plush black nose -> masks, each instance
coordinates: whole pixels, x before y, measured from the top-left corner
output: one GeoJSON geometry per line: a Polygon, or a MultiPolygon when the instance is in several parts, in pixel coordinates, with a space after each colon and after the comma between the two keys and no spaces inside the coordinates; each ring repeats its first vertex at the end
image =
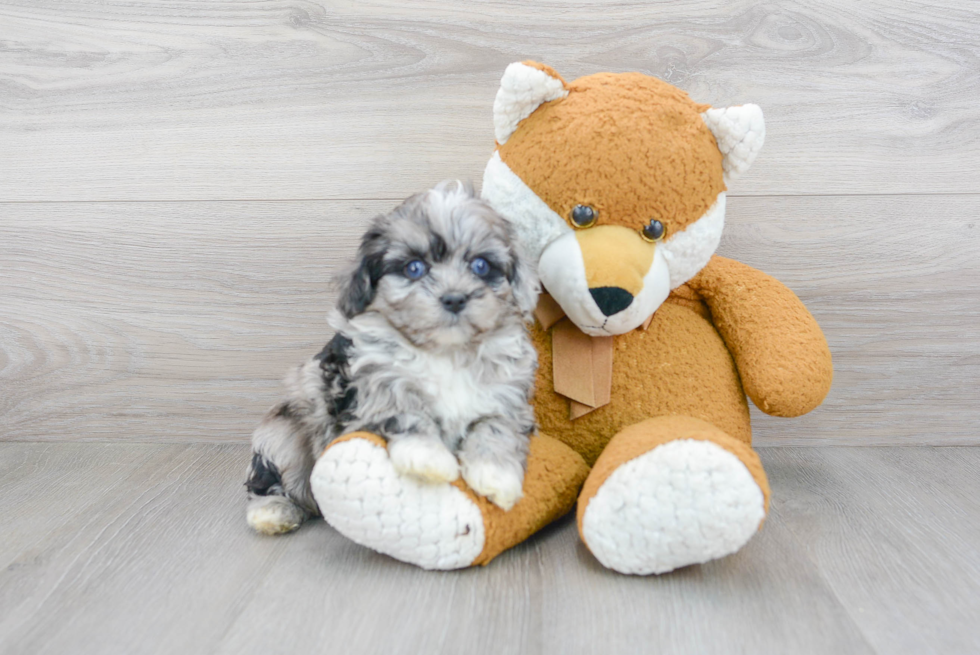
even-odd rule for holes
{"type": "Polygon", "coordinates": [[[467,303],[467,298],[464,294],[456,293],[452,293],[443,295],[440,300],[444,308],[448,311],[454,313],[458,313],[464,309],[467,303]]]}
{"type": "Polygon", "coordinates": [[[590,293],[599,308],[605,316],[611,316],[625,309],[631,304],[634,297],[624,289],[617,287],[601,287],[589,289],[590,293]]]}

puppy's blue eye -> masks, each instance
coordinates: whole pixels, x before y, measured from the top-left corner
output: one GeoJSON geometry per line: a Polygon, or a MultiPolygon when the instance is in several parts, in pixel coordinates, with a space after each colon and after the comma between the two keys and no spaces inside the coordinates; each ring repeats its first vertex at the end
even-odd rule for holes
{"type": "Polygon", "coordinates": [[[420,260],[413,260],[404,266],[404,275],[411,280],[418,280],[426,274],[427,270],[426,264],[420,260]]]}
{"type": "Polygon", "coordinates": [[[471,271],[479,277],[483,277],[490,273],[490,265],[487,260],[482,257],[476,257],[470,264],[471,271]]]}

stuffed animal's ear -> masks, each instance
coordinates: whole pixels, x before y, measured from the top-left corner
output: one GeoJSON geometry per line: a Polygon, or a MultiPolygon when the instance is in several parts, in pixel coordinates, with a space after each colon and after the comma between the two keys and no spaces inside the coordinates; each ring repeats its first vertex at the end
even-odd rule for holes
{"type": "Polygon", "coordinates": [[[528,61],[511,63],[505,71],[493,105],[495,137],[498,144],[504,144],[514,132],[521,120],[526,118],[543,103],[567,96],[568,92],[565,82],[553,69],[537,62],[528,61]]]}
{"type": "Polygon", "coordinates": [[[723,155],[723,165],[726,182],[747,171],[763,145],[765,137],[765,124],[761,108],[753,103],[739,106],[709,109],[701,114],[704,121],[715,137],[717,144],[723,155]]]}

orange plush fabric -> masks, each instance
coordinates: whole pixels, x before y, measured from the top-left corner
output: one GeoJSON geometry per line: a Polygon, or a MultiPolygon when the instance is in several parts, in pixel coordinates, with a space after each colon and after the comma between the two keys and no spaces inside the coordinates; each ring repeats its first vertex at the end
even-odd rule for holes
{"type": "Polygon", "coordinates": [[[704,269],[690,282],[690,286],[700,292],[711,312],[713,322],[734,356],[746,393],[762,411],[775,416],[794,417],[807,413],[820,404],[830,389],[833,374],[831,354],[823,333],[813,317],[794,293],[772,277],[737,261],[715,255],[704,269]]]}
{"type": "MultiPolygon", "coordinates": [[[[735,455],[752,475],[768,506],[769,487],[757,454],[753,451],[747,394],[765,413],[794,417],[816,408],[827,394],[832,380],[831,354],[819,326],[794,293],[776,280],[748,266],[712,254],[720,238],[724,211],[725,171],[733,175],[748,169],[766,134],[760,109],[752,105],[715,110],[693,102],[684,92],[664,82],[636,73],[600,73],[567,83],[546,65],[524,63],[560,81],[568,96],[539,92],[540,104],[528,114],[526,106],[500,107],[503,122],[516,113],[523,116],[496,149],[505,170],[489,165],[490,198],[531,238],[540,238],[542,281],[555,298],[543,297],[532,334],[540,356],[535,404],[540,428],[577,451],[593,469],[579,498],[578,519],[601,486],[619,466],[673,440],[708,440],[735,455]],[[656,277],[650,254],[660,247],[671,277],[671,294],[638,329],[606,327],[619,310],[600,307],[608,322],[583,303],[610,290],[636,300],[656,277]],[[542,202],[573,230],[579,251],[560,244],[561,258],[546,255],[550,241],[565,244],[552,226],[556,219],[535,201],[542,202]],[[575,205],[587,205],[598,213],[596,220],[578,225],[570,218],[575,205]],[[646,234],[642,228],[655,219],[666,228],[661,241],[646,234]],[[615,238],[623,227],[647,240],[615,238]],[[606,355],[611,340],[611,377],[606,355]]],[[[542,76],[515,68],[503,99],[525,97],[542,76]]],[[[606,535],[608,543],[633,543],[628,535],[606,535]]]]}
{"type": "MultiPolygon", "coordinates": [[[[462,481],[455,482],[481,510],[486,530],[485,548],[472,563],[483,564],[569,510],[577,497],[580,529],[588,504],[617,469],[615,504],[596,502],[594,512],[626,519],[593,522],[596,543],[616,555],[600,562],[620,572],[663,572],[637,551],[652,548],[683,519],[691,541],[738,534],[741,540],[727,551],[690,546],[690,559],[670,545],[670,567],[682,566],[733,552],[758,529],[758,515],[703,512],[703,479],[674,486],[690,494],[673,506],[670,498],[627,499],[628,493],[648,480],[640,466],[620,467],[665,444],[680,441],[669,453],[712,451],[684,440],[709,441],[737,457],[749,473],[743,485],[768,508],[769,488],[759,457],[752,449],[748,395],[765,413],[795,417],[818,406],[833,380],[831,354],[820,328],[795,294],[772,277],[737,262],[713,255],[724,223],[725,176],[745,171],[762,145],[765,133],[761,110],[752,104],[715,110],[692,101],[686,93],[662,81],[636,73],[600,73],[567,83],[548,65],[526,62],[508,67],[494,106],[494,126],[500,142],[484,177],[483,197],[511,222],[537,261],[547,293],[540,300],[532,333],[540,357],[534,407],[542,434],[532,439],[522,501],[507,513],[470,491],[462,481]],[[596,221],[570,221],[575,205],[590,205],[598,214],[596,221]],[[737,532],[739,516],[751,516],[748,534],[737,532]],[[628,532],[641,524],[648,534],[628,532]]],[[[669,469],[671,484],[702,474],[680,458],[678,467],[669,469]]],[[[721,493],[711,495],[714,509],[731,507],[724,493],[738,485],[721,475],[721,493]]]]}
{"type": "Polygon", "coordinates": [[[580,495],[577,513],[577,523],[581,532],[583,516],[588,503],[608,477],[622,464],[667,442],[679,439],[704,440],[713,442],[738,457],[749,471],[762,491],[766,510],[769,506],[770,488],[760,460],[748,444],[729,436],[710,423],[685,416],[666,416],[646,420],[628,427],[621,432],[609,443],[596,463],[580,495]]]}
{"type": "MultiPolygon", "coordinates": [[[[814,409],[827,393],[833,376],[829,349],[815,320],[792,292],[773,278],[742,264],[716,256],[693,280],[673,290],[646,327],[614,336],[611,387],[607,402],[604,390],[585,389],[602,404],[591,412],[576,411],[576,399],[591,370],[582,359],[593,350],[580,344],[589,337],[571,338],[575,328],[546,295],[533,332],[540,358],[536,404],[541,429],[570,445],[591,465],[618,431],[650,417],[680,415],[706,420],[735,439],[752,443],[746,392],[767,413],[791,417],[814,409]],[[578,372],[575,380],[566,371],[578,372]]],[[[665,240],[700,219],[725,189],[721,151],[700,114],[710,107],[693,102],[684,92],[660,80],[637,73],[602,73],[563,83],[569,93],[565,98],[543,103],[524,120],[497,152],[510,170],[569,225],[571,208],[582,203],[598,210],[598,225],[624,226],[636,231],[653,217],[666,225],[665,240]]],[[[611,247],[591,250],[585,275],[596,276],[625,258],[611,247]]],[[[634,292],[635,280],[621,273],[602,281],[634,292]]],[[[558,73],[541,63],[523,62],[560,80],[558,73]]],[[[575,232],[580,241],[592,238],[589,228],[575,232]]],[[[601,377],[591,373],[594,386],[601,377]]]]}
{"type": "Polygon", "coordinates": [[[538,380],[535,403],[537,417],[542,430],[572,447],[591,465],[596,461],[611,438],[623,428],[652,417],[667,415],[686,415],[704,420],[717,426],[733,437],[747,443],[751,441],[749,410],[732,355],[710,320],[704,303],[683,297],[690,294],[688,288],[674,292],[654,315],[649,327],[614,336],[611,402],[574,421],[569,420],[569,401],[554,389],[551,332],[536,324],[533,335],[539,354],[538,380]]]}
{"type": "Polygon", "coordinates": [[[475,494],[460,480],[454,483],[465,492],[482,511],[486,533],[486,540],[484,549],[472,564],[485,565],[500,553],[524,540],[556,519],[568,513],[574,506],[579,491],[590,471],[580,456],[560,442],[545,435],[539,434],[531,439],[528,465],[523,486],[524,496],[509,512],[505,512],[482,497],[475,494]]]}
{"type": "MultiPolygon", "coordinates": [[[[724,189],[720,150],[698,114],[708,107],[692,102],[685,92],[657,79],[637,73],[616,74],[600,73],[568,83],[569,97],[541,105],[498,150],[503,161],[560,216],[567,218],[575,204],[593,205],[603,223],[639,229],[653,217],[663,222],[669,235],[686,227],[702,216],[724,189]]],[[[556,76],[554,72],[533,62],[524,62],[556,76]]]]}
{"type": "MultiPolygon", "coordinates": [[[[530,440],[529,457],[523,488],[524,496],[510,511],[506,512],[472,491],[461,478],[453,482],[481,511],[484,523],[485,541],[483,549],[471,564],[484,566],[503,551],[521,542],[542,528],[573,510],[580,489],[589,473],[589,468],[578,454],[559,441],[542,434],[537,434],[530,440]]],[[[354,432],[335,439],[323,451],[348,441],[361,439],[386,449],[388,443],[380,436],[366,432],[354,432]]]]}

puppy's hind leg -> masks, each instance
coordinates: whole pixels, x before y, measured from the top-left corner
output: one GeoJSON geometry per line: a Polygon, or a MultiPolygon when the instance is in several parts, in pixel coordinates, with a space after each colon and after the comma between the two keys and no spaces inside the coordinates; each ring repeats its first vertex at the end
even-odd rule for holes
{"type": "Polygon", "coordinates": [[[307,518],[316,513],[315,505],[306,500],[309,495],[308,478],[313,463],[310,454],[302,452],[305,441],[288,422],[272,415],[261,424],[253,436],[253,452],[246,483],[249,499],[246,516],[248,524],[258,532],[271,535],[287,533],[299,527],[307,518]]]}
{"type": "Polygon", "coordinates": [[[249,526],[258,532],[270,535],[283,534],[297,529],[309,516],[310,512],[298,504],[283,491],[281,474],[275,464],[259,453],[254,453],[249,470],[249,476],[246,484],[249,494],[246,518],[249,526]]]}
{"type": "Polygon", "coordinates": [[[315,460],[315,455],[324,448],[329,419],[323,393],[324,384],[318,361],[312,360],[305,365],[294,370],[288,378],[289,397],[269,412],[252,436],[252,457],[246,482],[249,498],[247,513],[248,524],[258,532],[271,535],[292,532],[311,516],[318,516],[319,512],[310,488],[310,476],[315,460]]]}
{"type": "Polygon", "coordinates": [[[285,496],[269,496],[250,498],[247,510],[247,521],[250,527],[263,534],[272,535],[285,534],[296,529],[309,517],[308,513],[285,496]]]}

